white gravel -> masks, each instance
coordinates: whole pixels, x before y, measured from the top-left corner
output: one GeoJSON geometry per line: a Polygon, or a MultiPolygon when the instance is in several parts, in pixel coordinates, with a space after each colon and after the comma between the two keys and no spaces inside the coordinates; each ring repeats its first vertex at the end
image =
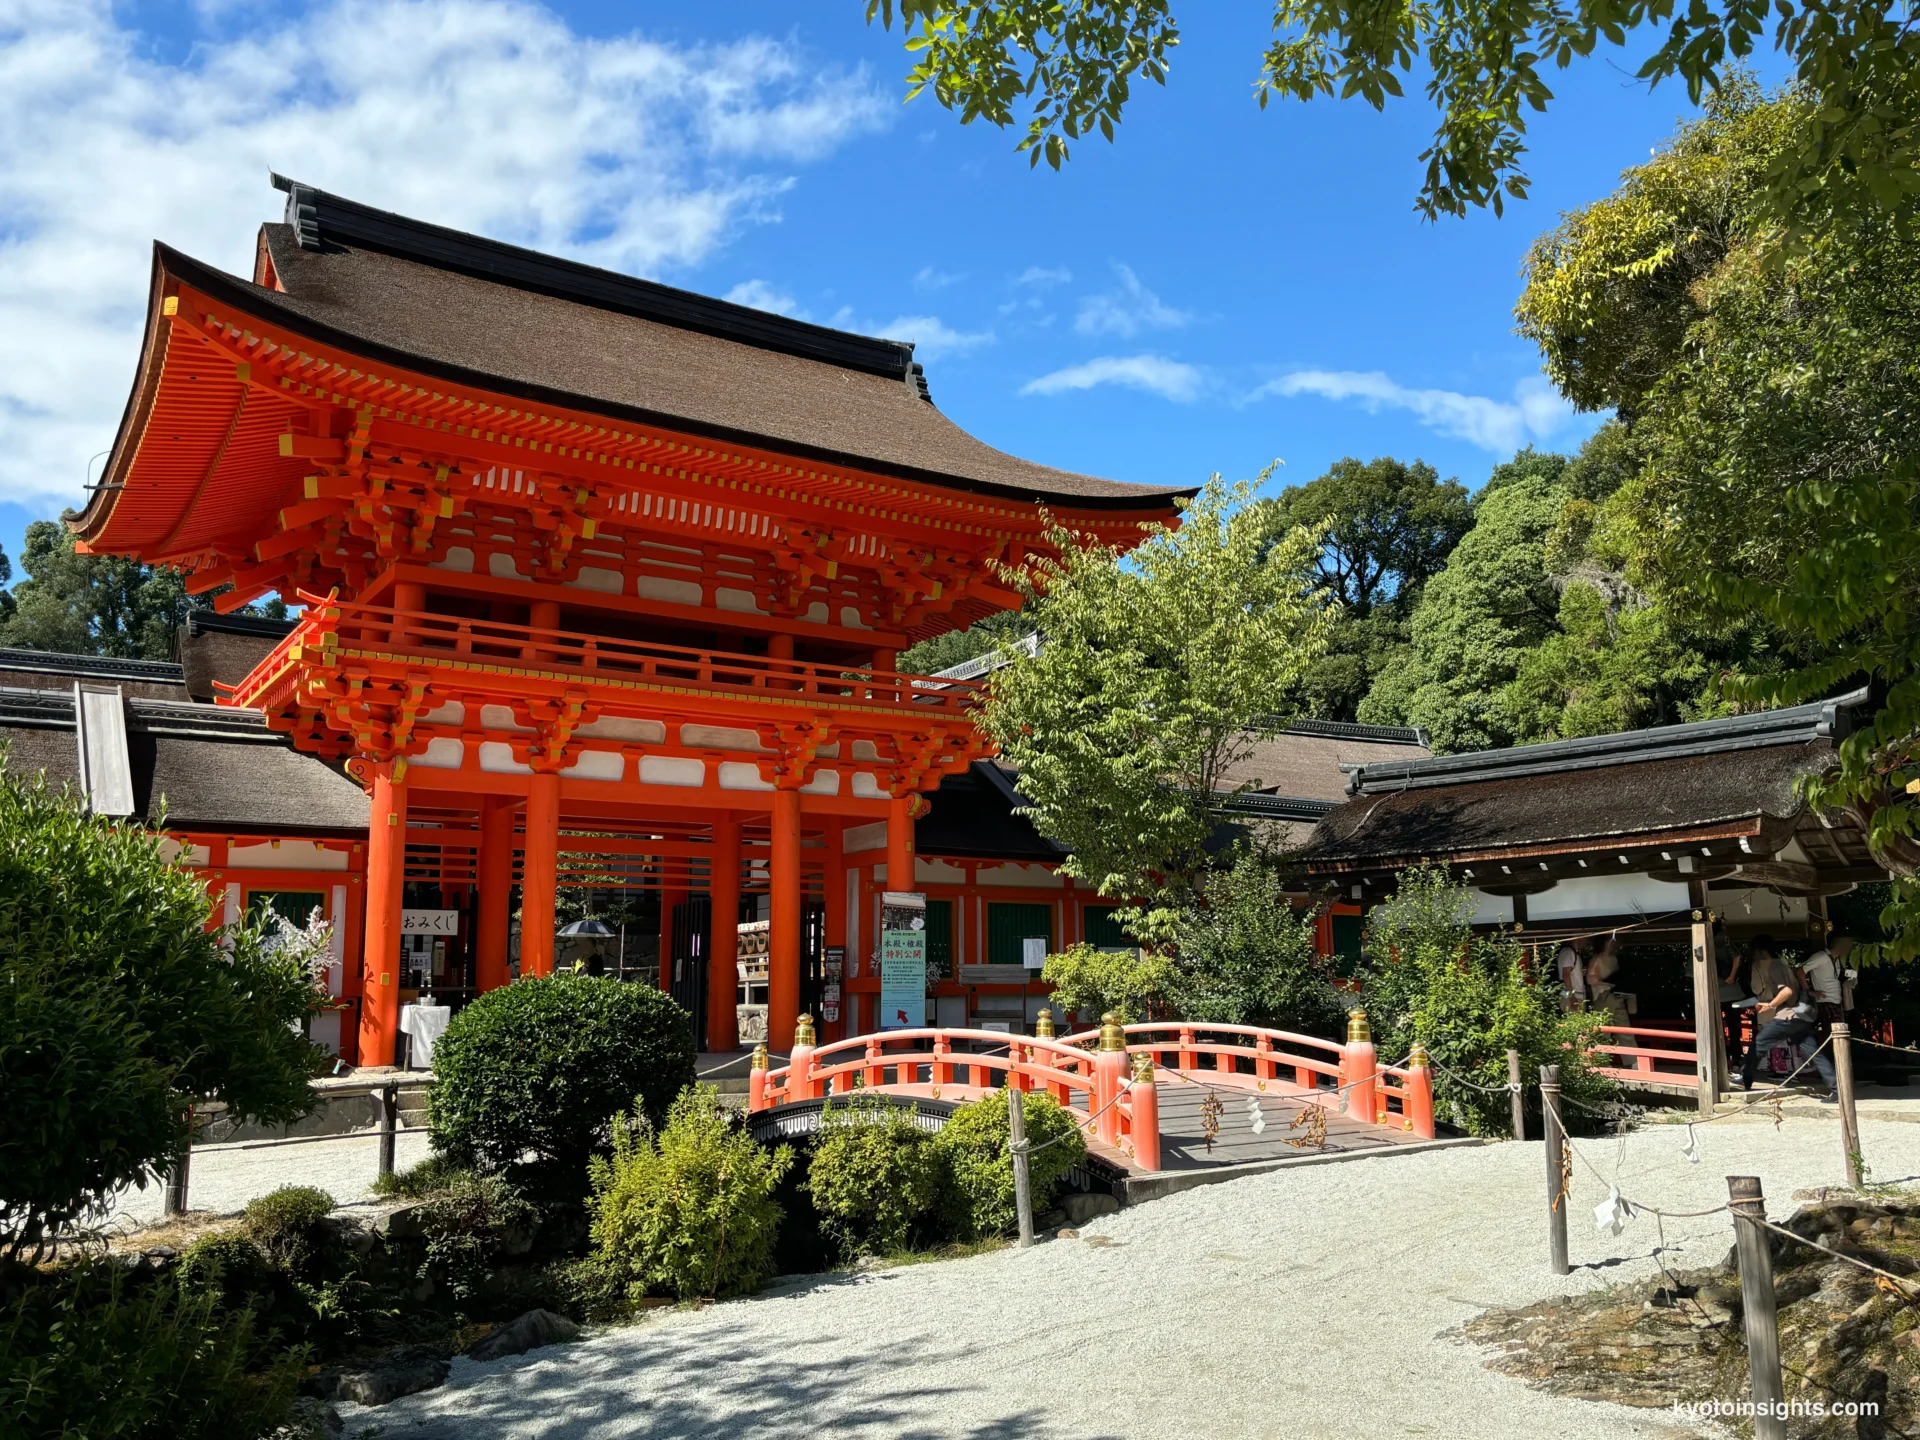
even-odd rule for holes
{"type": "MultiPolygon", "coordinates": [[[[814,1277],[703,1310],[672,1311],[571,1344],[485,1365],[457,1358],[447,1386],[373,1410],[344,1407],[350,1433],[377,1424],[386,1440],[597,1440],[614,1436],[1157,1437],[1381,1437],[1407,1435],[1532,1440],[1695,1434],[1672,1415],[1547,1396],[1483,1368],[1484,1354],[1450,1332],[1481,1310],[1651,1274],[1656,1225],[1641,1217],[1616,1238],[1596,1234],[1590,1215],[1606,1186],[1579,1166],[1570,1210],[1574,1275],[1558,1280],[1546,1271],[1543,1147],[1535,1141],[1295,1169],[1183,1193],[1092,1222],[1078,1239],[857,1277],[814,1277]]],[[[1791,1118],[1783,1129],[1745,1117],[1701,1130],[1702,1164],[1681,1158],[1684,1131],[1664,1126],[1578,1148],[1632,1199],[1680,1212],[1723,1204],[1728,1173],[1761,1174],[1773,1215],[1788,1213],[1793,1189],[1841,1182],[1839,1127],[1828,1118],[1791,1118]]],[[[1863,1120],[1863,1146],[1878,1180],[1920,1177],[1920,1124],[1863,1120]]],[[[1669,1265],[1715,1263],[1732,1241],[1728,1216],[1665,1222],[1669,1265]]]]}
{"type": "MultiPolygon", "coordinates": [[[[368,1198],[378,1171],[378,1132],[365,1132],[287,1144],[207,1146],[195,1149],[191,1157],[188,1186],[188,1209],[223,1214],[238,1212],[252,1199],[285,1185],[310,1185],[325,1190],[341,1205],[368,1198]]],[[[164,1188],[157,1184],[121,1191],[108,1224],[122,1229],[154,1223],[163,1217],[164,1188]]],[[[425,1129],[403,1130],[396,1137],[396,1166],[403,1169],[425,1158],[429,1152],[425,1129]]]]}

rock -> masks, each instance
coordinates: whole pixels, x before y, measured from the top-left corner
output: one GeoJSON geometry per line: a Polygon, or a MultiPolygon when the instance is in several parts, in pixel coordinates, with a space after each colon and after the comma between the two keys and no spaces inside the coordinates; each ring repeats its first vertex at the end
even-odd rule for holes
{"type": "Polygon", "coordinates": [[[1069,1228],[1061,1228],[1056,1233],[1056,1238],[1065,1239],[1079,1239],[1079,1233],[1077,1229],[1069,1228]]]}
{"type": "Polygon", "coordinates": [[[425,1203],[406,1203],[381,1213],[374,1218],[373,1226],[377,1233],[383,1234],[389,1240],[421,1239],[425,1236],[424,1217],[428,1208],[425,1203]]]}
{"type": "Polygon", "coordinates": [[[336,1409],[324,1400],[310,1396],[302,1396],[295,1401],[287,1422],[274,1433],[274,1440],[333,1440],[343,1434],[343,1422],[336,1409]]]}
{"type": "Polygon", "coordinates": [[[1100,1215],[1117,1213],[1120,1208],[1118,1201],[1110,1195],[1093,1193],[1074,1193],[1066,1196],[1061,1204],[1068,1221],[1077,1227],[1100,1215]]]}
{"type": "Polygon", "coordinates": [[[1048,1211],[1037,1220],[1037,1227],[1044,1230],[1057,1229],[1067,1223],[1067,1216],[1063,1210],[1056,1208],[1048,1211]]]}
{"type": "Polygon", "coordinates": [[[363,1257],[371,1253],[379,1239],[379,1234],[373,1226],[365,1222],[358,1216],[336,1212],[326,1217],[324,1223],[329,1242],[363,1257]]]}
{"type": "Polygon", "coordinates": [[[491,1361],[578,1337],[580,1326],[561,1314],[535,1308],[489,1334],[468,1350],[467,1355],[475,1361],[491,1361]]]}
{"type": "Polygon", "coordinates": [[[382,1405],[401,1397],[442,1385],[450,1369],[450,1361],[440,1352],[427,1346],[404,1346],[391,1349],[369,1360],[358,1361],[321,1373],[316,1380],[322,1399],[345,1400],[371,1407],[382,1405]]]}

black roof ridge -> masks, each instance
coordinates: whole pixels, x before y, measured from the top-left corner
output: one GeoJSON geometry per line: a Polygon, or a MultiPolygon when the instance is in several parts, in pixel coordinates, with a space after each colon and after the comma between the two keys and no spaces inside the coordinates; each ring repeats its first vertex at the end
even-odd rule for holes
{"type": "Polygon", "coordinates": [[[1317,821],[1333,810],[1340,802],[1307,797],[1288,796],[1256,791],[1245,791],[1229,796],[1222,805],[1226,813],[1259,815],[1265,817],[1317,821]]]}
{"type": "Polygon", "coordinates": [[[272,173],[271,184],[287,194],[285,221],[304,250],[323,251],[330,245],[355,246],[533,292],[795,356],[915,384],[912,343],[837,330],[385,211],[272,173]]]}
{"type": "Polygon", "coordinates": [[[1425,748],[1430,741],[1425,727],[1395,726],[1305,718],[1288,720],[1279,732],[1285,734],[1366,740],[1382,743],[1414,745],[1425,748]]]}
{"type": "Polygon", "coordinates": [[[118,680],[139,683],[168,683],[185,685],[184,668],[177,663],[42,651],[18,647],[0,647],[0,670],[67,675],[77,679],[118,680]]]}
{"type": "Polygon", "coordinates": [[[1868,701],[1868,691],[1864,687],[1837,697],[1778,710],[1522,746],[1405,761],[1382,761],[1351,767],[1348,782],[1349,795],[1375,795],[1412,789],[1481,782],[1809,742],[1819,739],[1841,740],[1851,731],[1851,709],[1868,701]]]}
{"type": "Polygon", "coordinates": [[[217,633],[284,638],[300,623],[298,619],[290,617],[278,620],[265,616],[227,615],[211,609],[196,609],[188,612],[187,625],[189,636],[204,633],[217,633]]]}
{"type": "Polygon", "coordinates": [[[13,726],[27,725],[45,728],[74,728],[74,695],[69,690],[38,690],[19,687],[0,687],[0,725],[13,726]]]}

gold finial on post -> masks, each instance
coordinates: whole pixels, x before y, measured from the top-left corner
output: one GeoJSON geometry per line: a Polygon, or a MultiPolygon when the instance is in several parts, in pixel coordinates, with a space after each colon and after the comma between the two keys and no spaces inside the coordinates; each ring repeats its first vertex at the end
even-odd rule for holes
{"type": "Polygon", "coordinates": [[[763,1042],[756,1045],[750,1061],[750,1068],[754,1070],[768,1070],[770,1061],[767,1045],[763,1042]]]}
{"type": "Polygon", "coordinates": [[[1370,1028],[1364,1008],[1354,1008],[1349,1011],[1348,1043],[1371,1042],[1370,1028]]]}
{"type": "Polygon", "coordinates": [[[1408,1068],[1430,1068],[1430,1059],[1428,1051],[1423,1045],[1416,1042],[1411,1046],[1407,1063],[1408,1068]]]}
{"type": "Polygon", "coordinates": [[[1102,1016],[1099,1045],[1101,1051],[1124,1051],[1126,1047],[1125,1032],[1117,1013],[1109,1011],[1102,1016]]]}
{"type": "Polygon", "coordinates": [[[1034,1034],[1036,1038],[1054,1039],[1056,1035],[1053,1018],[1050,1008],[1042,1007],[1037,1013],[1034,1024],[1034,1034]]]}
{"type": "Polygon", "coordinates": [[[803,1013],[797,1018],[793,1044],[811,1046],[816,1044],[816,1040],[813,1016],[803,1013]]]}
{"type": "Polygon", "coordinates": [[[1153,1059],[1148,1053],[1136,1053],[1133,1058],[1132,1079],[1137,1083],[1149,1083],[1154,1081],[1156,1074],[1153,1059]]]}

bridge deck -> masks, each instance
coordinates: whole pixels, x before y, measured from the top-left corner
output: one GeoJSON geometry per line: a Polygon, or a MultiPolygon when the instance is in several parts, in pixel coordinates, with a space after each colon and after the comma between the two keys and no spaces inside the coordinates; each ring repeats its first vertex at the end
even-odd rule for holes
{"type": "Polygon", "coordinates": [[[1366,1123],[1338,1112],[1333,1105],[1308,1099],[1307,1094],[1289,1083],[1270,1081],[1265,1092],[1255,1090],[1249,1076],[1235,1076],[1237,1083],[1217,1084],[1210,1072],[1190,1072],[1184,1077],[1161,1067],[1157,1073],[1163,1173],[1244,1165],[1321,1154],[1340,1154],[1385,1149],[1425,1142],[1396,1126],[1366,1123]],[[1319,1103],[1326,1117],[1325,1145],[1287,1143],[1305,1140],[1310,1130],[1307,1121],[1294,1124],[1307,1105],[1319,1103]],[[1205,1142],[1203,1106],[1208,1093],[1217,1096],[1222,1106],[1211,1150],[1205,1142]],[[1256,1100],[1266,1124],[1263,1133],[1252,1130],[1248,1100],[1256,1100]]]}

